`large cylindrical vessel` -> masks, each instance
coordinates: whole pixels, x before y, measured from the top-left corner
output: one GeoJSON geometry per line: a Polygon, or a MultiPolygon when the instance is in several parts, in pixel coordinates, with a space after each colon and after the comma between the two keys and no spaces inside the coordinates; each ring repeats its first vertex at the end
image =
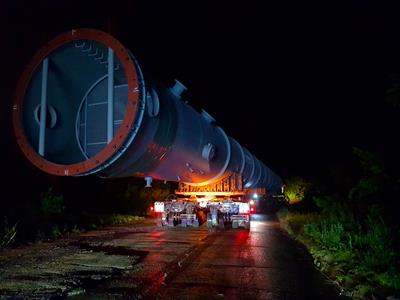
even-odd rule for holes
{"type": "Polygon", "coordinates": [[[60,35],[43,47],[36,55],[26,69],[19,83],[13,108],[13,120],[17,141],[24,154],[32,163],[45,172],[62,176],[81,176],[95,173],[104,177],[149,176],[158,179],[183,182],[199,186],[216,182],[228,172],[241,174],[245,188],[264,187],[271,192],[280,191],[282,184],[281,179],[215,124],[215,120],[205,111],[199,112],[182,100],[181,95],[186,88],[178,81],[171,89],[146,85],[140,68],[134,57],[122,44],[107,33],[90,29],[77,29],[60,35]]]}

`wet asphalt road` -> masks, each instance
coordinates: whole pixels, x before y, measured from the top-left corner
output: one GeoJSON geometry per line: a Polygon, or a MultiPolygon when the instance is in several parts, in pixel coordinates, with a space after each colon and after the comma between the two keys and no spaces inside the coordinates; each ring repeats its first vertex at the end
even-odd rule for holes
{"type": "Polygon", "coordinates": [[[301,245],[291,239],[280,229],[279,224],[275,219],[264,215],[253,215],[253,218],[250,231],[229,229],[219,232],[203,245],[200,253],[177,275],[169,283],[160,294],[160,299],[282,299],[339,299],[338,292],[333,284],[326,280],[312,265],[312,259],[301,245]]]}
{"type": "Polygon", "coordinates": [[[253,215],[250,230],[229,228],[210,231],[203,225],[198,228],[165,228],[157,226],[154,220],[147,220],[142,224],[112,227],[85,233],[48,243],[43,243],[0,253],[0,299],[177,299],[336,299],[340,299],[335,285],[326,280],[322,274],[313,267],[312,259],[303,246],[292,239],[281,229],[277,220],[265,215],[253,215]]]}

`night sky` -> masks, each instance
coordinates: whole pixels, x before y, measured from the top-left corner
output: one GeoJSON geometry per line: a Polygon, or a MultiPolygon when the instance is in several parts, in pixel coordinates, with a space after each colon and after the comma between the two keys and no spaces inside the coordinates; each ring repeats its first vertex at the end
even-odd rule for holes
{"type": "Polygon", "coordinates": [[[347,160],[354,146],[376,151],[388,157],[396,155],[400,111],[386,102],[388,88],[393,87],[396,77],[400,78],[400,5],[379,1],[379,6],[368,0],[353,0],[341,5],[338,1],[261,1],[257,4],[249,1],[185,1],[180,3],[169,1],[117,1],[109,1],[108,5],[95,2],[85,4],[81,1],[34,1],[28,2],[4,0],[0,2],[1,66],[1,134],[3,159],[2,184],[15,180],[28,180],[39,175],[40,171],[34,169],[14,146],[10,117],[12,98],[19,75],[34,53],[48,40],[60,33],[74,28],[87,27],[108,31],[132,51],[141,65],[146,78],[170,86],[176,78],[188,87],[185,97],[193,106],[203,108],[211,114],[223,129],[284,178],[291,175],[317,176],[330,168],[347,160]]]}

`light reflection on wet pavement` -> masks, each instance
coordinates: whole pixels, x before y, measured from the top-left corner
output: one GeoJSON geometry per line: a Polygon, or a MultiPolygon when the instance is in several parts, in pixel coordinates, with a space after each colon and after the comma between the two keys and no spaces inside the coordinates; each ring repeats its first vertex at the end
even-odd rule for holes
{"type": "Polygon", "coordinates": [[[287,236],[280,228],[278,222],[269,216],[254,215],[250,231],[242,229],[228,229],[218,233],[214,240],[208,245],[203,250],[183,271],[176,275],[162,291],[159,295],[158,299],[279,299],[338,299],[337,292],[329,282],[324,281],[323,276],[313,268],[311,259],[302,247],[287,236]]]}

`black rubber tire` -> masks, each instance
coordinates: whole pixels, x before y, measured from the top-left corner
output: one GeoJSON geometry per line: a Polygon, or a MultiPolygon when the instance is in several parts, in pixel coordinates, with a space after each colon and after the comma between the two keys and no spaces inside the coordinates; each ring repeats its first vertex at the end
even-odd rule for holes
{"type": "Polygon", "coordinates": [[[218,228],[220,229],[224,229],[225,227],[224,220],[223,216],[219,216],[218,219],[218,228]]]}

